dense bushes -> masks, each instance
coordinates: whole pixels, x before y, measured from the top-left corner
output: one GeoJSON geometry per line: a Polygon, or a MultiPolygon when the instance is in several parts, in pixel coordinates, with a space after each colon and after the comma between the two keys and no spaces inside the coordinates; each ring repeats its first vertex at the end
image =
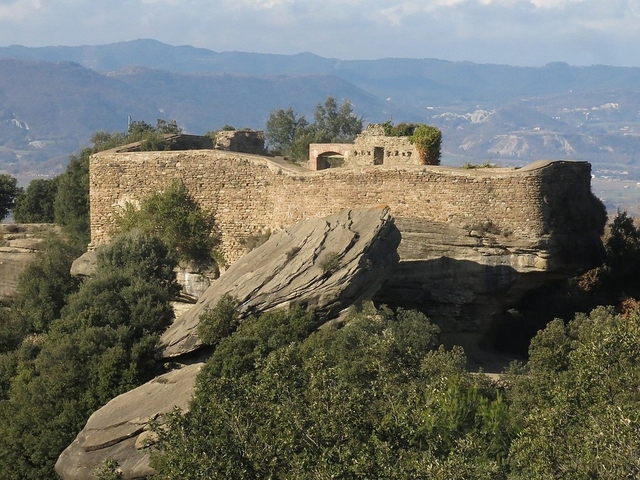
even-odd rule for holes
{"type": "Polygon", "coordinates": [[[408,123],[401,123],[394,125],[389,121],[383,124],[385,135],[390,136],[404,136],[408,137],[410,142],[415,145],[421,160],[421,163],[429,165],[439,165],[441,154],[441,143],[442,139],[441,132],[438,128],[424,124],[408,123]]]}
{"type": "Polygon", "coordinates": [[[579,313],[567,326],[559,320],[552,322],[534,338],[531,344],[530,359],[526,369],[511,380],[513,388],[509,395],[511,402],[511,416],[519,434],[510,447],[511,478],[594,478],[605,479],[638,478],[640,474],[640,459],[637,454],[640,447],[640,439],[637,434],[640,424],[640,392],[638,388],[640,382],[640,310],[629,311],[624,315],[616,314],[609,308],[600,307],[587,316],[579,313]]]}
{"type": "Polygon", "coordinates": [[[198,379],[197,392],[189,413],[171,415],[168,430],[162,430],[161,452],[153,459],[161,479],[208,478],[415,478],[424,475],[434,478],[493,478],[503,467],[502,451],[509,438],[505,403],[485,379],[464,372],[464,357],[460,350],[448,352],[437,348],[437,328],[416,312],[377,310],[368,305],[362,312],[352,311],[344,329],[326,328],[310,335],[317,325],[314,316],[299,309],[269,313],[243,322],[235,333],[223,339],[198,379]]]}
{"type": "Polygon", "coordinates": [[[57,479],[53,467],[58,456],[74,438],[92,412],[112,398],[146,381],[157,373],[157,336],[172,322],[173,312],[169,300],[178,292],[173,271],[175,263],[167,247],[158,239],[135,231],[116,239],[98,253],[98,271],[77,289],[72,285],[61,286],[55,274],[59,264],[55,257],[59,251],[53,248],[44,250],[40,256],[45,274],[33,271],[21,280],[21,297],[35,291],[39,299],[32,305],[24,299],[21,307],[8,313],[12,321],[2,325],[3,350],[0,354],[0,454],[0,479],[57,479]]]}

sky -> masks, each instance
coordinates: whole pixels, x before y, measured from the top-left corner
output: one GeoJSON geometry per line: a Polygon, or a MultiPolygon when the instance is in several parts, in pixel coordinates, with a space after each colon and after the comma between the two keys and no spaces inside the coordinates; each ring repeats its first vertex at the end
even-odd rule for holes
{"type": "Polygon", "coordinates": [[[0,0],[0,47],[16,44],[32,47],[58,45],[96,45],[145,38],[152,38],[171,45],[191,45],[217,51],[237,51],[286,54],[309,52],[322,56],[347,60],[394,57],[423,58],[528,66],[538,66],[553,62],[564,62],[574,65],[602,64],[620,66],[640,67],[640,0],[247,0],[0,0]]]}

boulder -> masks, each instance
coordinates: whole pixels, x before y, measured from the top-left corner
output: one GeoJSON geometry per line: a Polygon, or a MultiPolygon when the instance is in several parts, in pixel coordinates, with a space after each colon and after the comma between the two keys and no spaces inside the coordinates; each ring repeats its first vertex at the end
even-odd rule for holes
{"type": "Polygon", "coordinates": [[[178,318],[161,338],[164,358],[180,356],[198,349],[202,345],[196,333],[200,315],[219,301],[225,295],[231,295],[239,301],[244,316],[295,303],[312,308],[322,318],[331,318],[350,305],[371,298],[398,262],[397,248],[400,242],[400,235],[387,206],[377,208],[353,210],[345,210],[325,218],[311,218],[272,235],[269,240],[237,261],[210,286],[193,308],[178,318]]]}
{"type": "MultiPolygon", "coordinates": [[[[179,318],[163,337],[165,356],[175,356],[196,350],[200,345],[196,331],[200,314],[226,294],[231,294],[241,302],[243,315],[247,315],[295,303],[307,305],[326,318],[338,315],[341,310],[357,302],[371,298],[398,261],[397,247],[400,242],[400,235],[387,207],[364,210],[347,210],[323,219],[313,218],[273,235],[267,242],[232,265],[219,279],[215,280],[193,308],[179,318]]],[[[92,472],[108,459],[117,460],[124,479],[144,478],[154,472],[149,465],[148,442],[155,438],[148,428],[149,422],[176,407],[186,410],[194,391],[196,377],[203,363],[197,363],[161,376],[129,392],[117,397],[93,414],[75,440],[60,456],[56,464],[56,472],[65,480],[92,480],[92,472]]]]}
{"type": "Polygon", "coordinates": [[[135,479],[144,478],[154,472],[149,465],[149,445],[154,439],[153,432],[149,431],[149,421],[154,420],[161,421],[161,415],[168,413],[177,407],[186,412],[193,394],[197,375],[204,363],[196,363],[160,376],[145,384],[115,398],[93,414],[75,440],[60,456],[55,466],[56,471],[64,480],[96,480],[92,472],[101,466],[105,460],[110,459],[117,461],[125,479],[135,479]]]}
{"type": "Polygon", "coordinates": [[[82,255],[80,257],[73,261],[70,272],[72,276],[83,277],[88,277],[94,274],[97,268],[97,252],[93,250],[89,250],[82,255]]]}

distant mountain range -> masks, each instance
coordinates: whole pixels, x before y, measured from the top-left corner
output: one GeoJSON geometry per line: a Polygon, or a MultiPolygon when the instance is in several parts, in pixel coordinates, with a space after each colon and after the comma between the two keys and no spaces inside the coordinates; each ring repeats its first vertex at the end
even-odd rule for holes
{"type": "Polygon", "coordinates": [[[443,132],[443,163],[453,164],[494,162],[504,165],[520,165],[539,158],[591,160],[597,169],[624,170],[640,179],[640,70],[606,66],[576,67],[559,62],[536,68],[424,59],[391,58],[376,60],[343,61],[304,53],[296,55],[275,55],[235,52],[219,53],[189,46],[171,46],[152,40],[138,40],[99,46],[29,48],[20,46],[0,47],[0,169],[21,175],[57,173],[65,167],[69,155],[88,143],[95,130],[126,130],[128,116],[152,123],[158,118],[177,121],[188,133],[200,134],[227,125],[263,129],[271,110],[290,107],[311,117],[316,104],[330,95],[353,102],[355,112],[367,122],[396,121],[419,121],[438,126],[443,132]]]}

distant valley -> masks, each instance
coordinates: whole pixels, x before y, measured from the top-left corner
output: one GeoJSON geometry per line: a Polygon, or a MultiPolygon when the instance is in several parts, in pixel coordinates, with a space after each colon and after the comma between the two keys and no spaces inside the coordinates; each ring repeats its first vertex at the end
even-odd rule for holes
{"type": "Polygon", "coordinates": [[[70,155],[89,143],[92,132],[126,130],[128,117],[153,123],[157,118],[174,119],[189,133],[202,134],[226,125],[263,129],[271,110],[290,107],[311,117],[316,104],[330,95],[352,101],[356,113],[363,116],[364,122],[417,121],[434,125],[443,130],[443,164],[454,165],[492,163],[502,165],[523,165],[537,159],[578,159],[591,161],[594,167],[594,191],[605,199],[609,208],[634,208],[640,201],[640,69],[602,66],[578,67],[557,63],[537,68],[488,65],[430,59],[391,59],[348,61],[320,57],[306,53],[288,56],[232,52],[219,53],[187,46],[174,47],[149,39],[99,46],[31,48],[14,46],[0,48],[0,168],[23,179],[58,173],[64,169],[70,155]]]}

